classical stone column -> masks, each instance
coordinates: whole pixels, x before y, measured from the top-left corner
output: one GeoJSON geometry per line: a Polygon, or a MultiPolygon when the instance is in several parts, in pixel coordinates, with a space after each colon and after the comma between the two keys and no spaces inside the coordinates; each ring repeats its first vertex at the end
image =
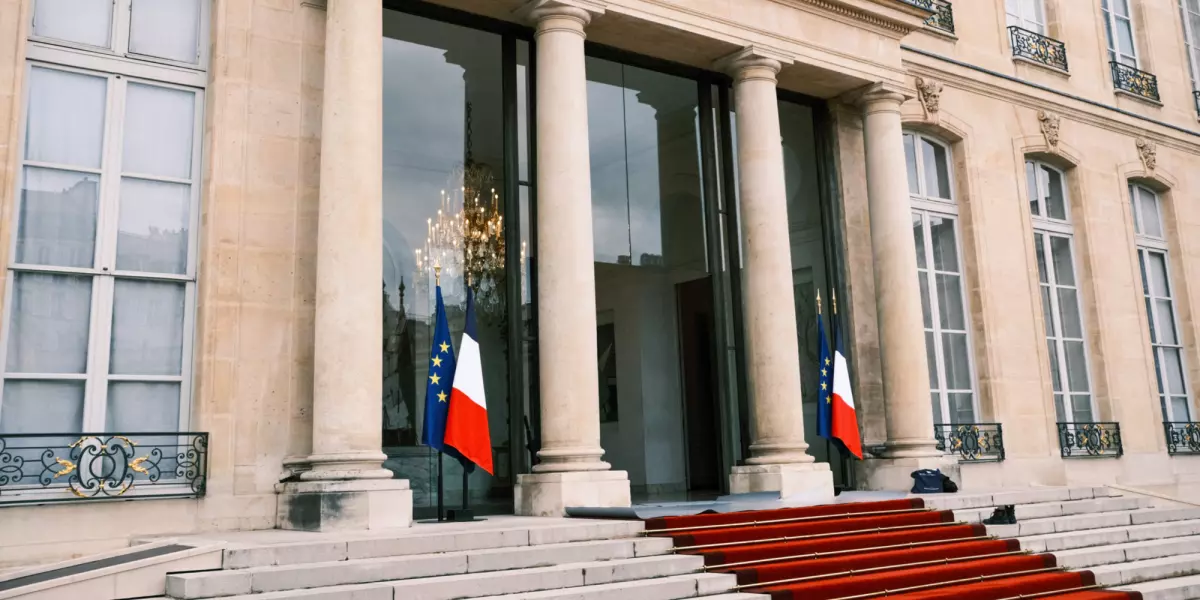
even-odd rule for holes
{"type": "Polygon", "coordinates": [[[366,529],[410,526],[412,498],[407,480],[396,480],[382,464],[386,457],[381,450],[381,407],[382,357],[379,345],[382,323],[382,300],[378,290],[382,269],[382,9],[380,3],[355,0],[329,0],[327,9],[316,284],[312,452],[298,482],[281,484],[279,508],[280,527],[310,530],[366,529]]]}
{"type": "Polygon", "coordinates": [[[902,133],[901,104],[911,95],[882,84],[876,84],[858,93],[855,99],[863,110],[866,174],[883,383],[887,416],[886,457],[894,460],[869,467],[868,486],[879,488],[905,488],[912,485],[908,474],[916,467],[951,469],[955,463],[946,461],[935,447],[923,321],[902,133]]]}
{"type": "Polygon", "coordinates": [[[541,447],[533,474],[518,475],[514,493],[517,514],[560,517],[568,506],[629,506],[631,497],[626,472],[613,470],[601,458],[596,341],[596,317],[586,77],[584,51],[585,27],[594,15],[604,14],[601,4],[583,0],[533,0],[518,12],[536,27],[537,173],[538,199],[538,288],[541,421],[541,447]]]}
{"type": "Polygon", "coordinates": [[[785,497],[802,493],[821,499],[833,498],[832,476],[827,463],[816,463],[806,451],[796,324],[782,144],[777,101],[776,76],[784,62],[791,62],[786,56],[751,46],[721,60],[717,64],[734,78],[739,176],[739,195],[744,242],[746,356],[752,384],[753,440],[747,465],[734,467],[730,475],[731,492],[778,491],[785,497]]]}

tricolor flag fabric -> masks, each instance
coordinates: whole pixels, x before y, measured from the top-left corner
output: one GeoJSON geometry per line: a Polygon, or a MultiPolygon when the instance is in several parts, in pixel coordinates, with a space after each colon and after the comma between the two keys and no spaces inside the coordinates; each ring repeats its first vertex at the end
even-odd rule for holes
{"type": "Polygon", "coordinates": [[[848,366],[845,356],[840,328],[836,321],[836,310],[835,308],[834,336],[835,342],[832,395],[832,434],[850,453],[862,460],[862,450],[848,366]]]}
{"type": "MultiPolygon", "coordinates": [[[[822,316],[818,310],[817,319],[818,327],[819,365],[817,419],[817,435],[832,441],[834,437],[832,431],[832,412],[833,388],[832,390],[834,368],[822,316]]],[[[818,307],[820,301],[818,296],[818,307]]]]}
{"type": "Polygon", "coordinates": [[[456,449],[464,457],[477,465],[489,474],[493,473],[492,452],[484,388],[483,374],[477,333],[473,293],[468,289],[465,329],[460,344],[459,363],[454,377],[444,441],[456,449]]]}
{"type": "Polygon", "coordinates": [[[427,382],[427,388],[422,436],[425,444],[440,452],[447,453],[467,466],[462,457],[454,448],[446,445],[445,436],[449,411],[452,384],[456,376],[456,362],[440,284],[436,289],[436,304],[435,323],[427,382]]]}

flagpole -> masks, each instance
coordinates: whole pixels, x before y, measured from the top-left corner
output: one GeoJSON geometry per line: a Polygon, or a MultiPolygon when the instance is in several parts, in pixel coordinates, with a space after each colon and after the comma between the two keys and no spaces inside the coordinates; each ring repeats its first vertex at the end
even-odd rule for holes
{"type": "MultiPolygon", "coordinates": [[[[439,449],[437,457],[437,518],[438,522],[444,521],[444,513],[443,500],[444,494],[443,471],[443,452],[439,449]]],[[[435,265],[434,269],[435,273],[435,286],[440,288],[440,273],[441,269],[440,265],[435,265]]],[[[437,309],[435,306],[435,314],[437,309]]],[[[435,323],[436,321],[436,313],[435,315],[435,323]]]]}

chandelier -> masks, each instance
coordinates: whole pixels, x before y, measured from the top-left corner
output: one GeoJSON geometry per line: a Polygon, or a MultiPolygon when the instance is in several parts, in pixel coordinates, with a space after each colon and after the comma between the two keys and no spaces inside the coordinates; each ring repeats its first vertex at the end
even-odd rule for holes
{"type": "MultiPolygon", "coordinates": [[[[427,218],[427,238],[424,247],[415,251],[417,279],[426,283],[444,278],[452,287],[460,279],[475,292],[476,311],[482,319],[503,317],[505,303],[505,250],[504,220],[501,210],[501,199],[494,187],[494,179],[489,167],[473,160],[471,104],[466,104],[466,146],[465,161],[450,171],[448,190],[442,190],[436,218],[427,218]]],[[[524,272],[524,244],[522,244],[521,271],[524,272]]]]}

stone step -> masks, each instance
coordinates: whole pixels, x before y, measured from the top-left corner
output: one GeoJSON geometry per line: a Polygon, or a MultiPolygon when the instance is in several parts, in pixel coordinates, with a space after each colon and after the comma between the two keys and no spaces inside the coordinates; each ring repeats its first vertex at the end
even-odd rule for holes
{"type": "MultiPolygon", "coordinates": [[[[1152,507],[1150,500],[1142,498],[1118,496],[1093,499],[1040,502],[1014,505],[1014,511],[1018,520],[1027,520],[1107,512],[1126,511],[1152,507]]],[[[969,522],[980,522],[992,515],[994,507],[983,508],[961,509],[953,511],[956,519],[969,522]]]]}
{"type": "Polygon", "coordinates": [[[590,586],[567,588],[537,592],[489,596],[477,598],[476,600],[670,600],[718,595],[732,591],[736,585],[736,576],[728,574],[711,574],[705,573],[590,586]]]}
{"type": "Polygon", "coordinates": [[[556,544],[579,541],[606,540],[637,537],[645,529],[641,521],[564,519],[553,524],[512,526],[506,518],[495,518],[493,527],[480,527],[478,523],[422,525],[393,534],[379,534],[338,537],[322,536],[323,541],[303,541],[283,543],[234,546],[226,547],[223,565],[225,569],[244,569],[276,565],[289,565],[393,556],[406,556],[434,553],[556,544]]]}
{"type": "Polygon", "coordinates": [[[1055,487],[1053,488],[1032,488],[1023,490],[973,494],[949,494],[921,495],[927,506],[941,510],[955,510],[992,507],[1004,505],[1018,505],[1039,503],[1060,502],[1119,496],[1120,494],[1105,487],[1081,487],[1075,488],[1055,487]]]}
{"type": "Polygon", "coordinates": [[[1200,535],[1187,536],[1093,547],[1054,552],[1059,566],[1074,569],[1081,569],[1095,566],[1112,565],[1179,555],[1200,553],[1200,535]]]}
{"type": "Polygon", "coordinates": [[[167,594],[173,597],[184,600],[387,581],[521,569],[554,565],[661,555],[670,553],[672,541],[665,538],[623,539],[536,545],[405,556],[395,556],[200,572],[172,574],[167,577],[167,594]]]}
{"type": "Polygon", "coordinates": [[[1125,586],[1117,589],[1128,591],[1136,591],[1142,594],[1143,600],[1192,600],[1200,598],[1200,574],[1180,577],[1174,577],[1125,586]]]}
{"type": "Polygon", "coordinates": [[[988,525],[987,530],[989,534],[1001,537],[1021,537],[1095,529],[1200,519],[1200,508],[1167,508],[1155,509],[1144,509],[1089,513],[1058,517],[1043,518],[1020,521],[1015,525],[988,525]]]}
{"type": "Polygon", "coordinates": [[[1088,569],[1096,575],[1097,584],[1107,586],[1119,586],[1166,579],[1187,577],[1200,574],[1200,552],[1124,563],[1099,566],[1088,569]]]}
{"type": "Polygon", "coordinates": [[[585,586],[602,585],[698,573],[703,570],[704,559],[698,556],[666,555],[640,558],[568,564],[546,567],[409,580],[393,583],[394,597],[409,600],[450,600],[500,594],[516,594],[585,586]]]}
{"type": "Polygon", "coordinates": [[[1107,528],[1081,530],[1041,535],[1018,537],[1022,548],[1036,552],[1058,552],[1093,547],[1101,547],[1127,543],[1167,539],[1200,534],[1200,519],[1173,521],[1107,528]]]}

